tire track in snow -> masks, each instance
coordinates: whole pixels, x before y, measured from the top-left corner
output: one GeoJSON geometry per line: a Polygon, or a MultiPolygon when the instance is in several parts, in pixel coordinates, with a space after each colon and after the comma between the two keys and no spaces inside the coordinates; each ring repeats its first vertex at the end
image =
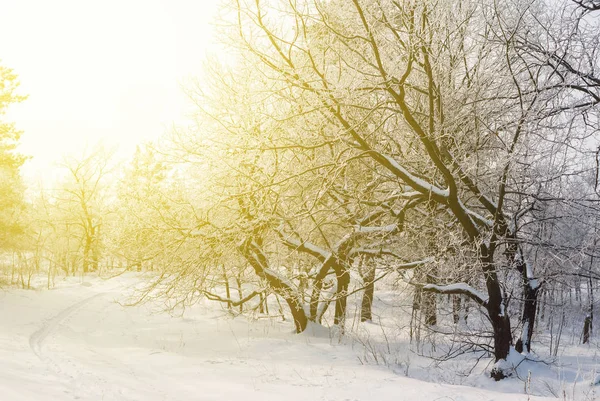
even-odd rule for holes
{"type": "Polygon", "coordinates": [[[30,336],[29,341],[30,347],[40,360],[46,361],[49,359],[43,355],[42,348],[47,337],[53,333],[64,320],[88,303],[101,296],[105,295],[105,293],[100,293],[84,299],[65,309],[53,317],[44,322],[44,324],[35,332],[30,336]]]}
{"type": "Polygon", "coordinates": [[[119,389],[112,388],[108,380],[90,371],[86,371],[69,359],[56,358],[56,356],[46,355],[43,351],[43,346],[47,338],[54,333],[63,322],[87,304],[95,299],[109,294],[105,292],[96,294],[80,301],[63,310],[51,318],[45,321],[39,329],[32,334],[29,339],[30,347],[39,359],[46,364],[58,374],[68,379],[71,384],[70,388],[66,393],[72,395],[75,399],[79,399],[83,397],[99,396],[103,399],[123,401],[132,400],[119,389]]]}

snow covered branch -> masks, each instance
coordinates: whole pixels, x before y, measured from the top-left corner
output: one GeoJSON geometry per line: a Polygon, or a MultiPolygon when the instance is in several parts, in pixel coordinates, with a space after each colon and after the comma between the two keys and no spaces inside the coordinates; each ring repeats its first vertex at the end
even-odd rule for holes
{"type": "Polygon", "coordinates": [[[486,308],[489,298],[479,291],[465,283],[454,283],[456,284],[442,285],[430,284],[422,285],[422,290],[432,292],[443,294],[458,294],[467,296],[482,306],[486,308]]]}
{"type": "Polygon", "coordinates": [[[394,233],[398,231],[398,224],[391,224],[384,226],[355,226],[355,232],[362,234],[376,234],[380,233],[385,234],[390,234],[394,233]]]}
{"type": "Polygon", "coordinates": [[[224,298],[218,295],[202,289],[202,293],[207,299],[224,303],[226,303],[234,307],[241,305],[249,301],[263,292],[261,291],[254,291],[247,296],[241,299],[236,301],[232,299],[228,298],[224,298]]]}
{"type": "Polygon", "coordinates": [[[394,266],[394,267],[397,271],[410,269],[422,266],[423,265],[428,264],[434,262],[434,258],[432,256],[431,258],[427,258],[422,260],[405,263],[398,265],[394,266]]]}
{"type": "Polygon", "coordinates": [[[284,245],[297,251],[307,253],[316,258],[322,262],[331,256],[331,252],[325,250],[307,241],[301,241],[285,235],[282,231],[276,229],[276,231],[282,240],[284,245]]]}

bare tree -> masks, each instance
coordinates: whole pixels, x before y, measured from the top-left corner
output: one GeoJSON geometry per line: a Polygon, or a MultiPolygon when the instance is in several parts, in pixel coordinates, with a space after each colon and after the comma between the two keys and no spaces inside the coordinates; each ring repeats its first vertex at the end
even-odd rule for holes
{"type": "Polygon", "coordinates": [[[80,159],[72,158],[65,159],[63,166],[67,172],[66,180],[55,200],[56,206],[62,210],[69,222],[79,228],[78,236],[81,245],[83,273],[98,270],[99,261],[101,257],[102,247],[102,233],[103,219],[106,212],[106,189],[104,181],[111,170],[110,154],[100,148],[80,159]]]}
{"type": "MultiPolygon", "coordinates": [[[[462,256],[471,255],[471,263],[478,266],[485,291],[478,290],[465,283],[421,283],[422,291],[466,295],[485,309],[492,328],[496,361],[505,359],[513,343],[507,292],[515,285],[523,288],[520,348],[529,352],[540,283],[529,260],[517,223],[527,215],[532,202],[522,191],[524,182],[531,182],[555,172],[550,170],[541,176],[530,175],[520,163],[536,164],[529,155],[533,140],[569,148],[578,140],[562,122],[551,119],[566,110],[556,107],[557,91],[545,90],[555,77],[546,64],[533,62],[522,54],[518,38],[532,29],[536,8],[542,4],[531,1],[498,8],[465,1],[459,6],[446,7],[440,4],[379,2],[375,3],[352,2],[353,7],[343,7],[335,2],[292,2],[275,6],[269,3],[234,2],[240,52],[262,67],[271,93],[296,113],[291,124],[311,130],[319,120],[331,125],[324,132],[328,140],[339,144],[339,151],[357,159],[368,157],[379,173],[397,180],[396,191],[415,192],[442,207],[463,234],[462,256]],[[269,16],[276,12],[287,24],[279,25],[269,16]]],[[[565,166],[565,159],[559,159],[555,167],[565,166]]],[[[494,370],[495,378],[503,378],[503,372],[494,370]]],[[[575,173],[563,168],[561,174],[567,175],[575,173]]]]}

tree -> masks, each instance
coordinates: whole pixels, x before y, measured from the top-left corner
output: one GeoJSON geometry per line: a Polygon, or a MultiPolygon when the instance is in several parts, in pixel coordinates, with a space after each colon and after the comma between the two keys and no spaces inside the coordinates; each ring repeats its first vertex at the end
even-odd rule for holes
{"type": "Polygon", "coordinates": [[[0,249],[15,247],[23,233],[23,224],[20,220],[20,214],[24,209],[23,193],[24,189],[19,172],[20,169],[26,158],[15,151],[22,133],[12,123],[6,122],[1,118],[5,116],[8,107],[12,104],[25,100],[25,96],[17,94],[19,84],[17,76],[11,69],[0,65],[0,249]]]}
{"type": "MultiPolygon", "coordinates": [[[[536,48],[528,39],[538,36],[549,41],[554,34],[555,21],[538,17],[543,2],[536,0],[500,4],[466,0],[451,5],[433,1],[251,1],[232,1],[230,43],[237,58],[234,66],[209,65],[208,81],[189,89],[198,110],[196,125],[189,130],[175,130],[171,148],[161,148],[161,162],[149,158],[140,177],[158,190],[128,185],[135,210],[141,211],[124,237],[145,233],[132,247],[158,263],[160,274],[145,294],[161,293],[184,305],[202,296],[231,306],[255,305],[256,299],[272,293],[286,302],[298,333],[332,315],[334,323],[343,328],[348,294],[364,290],[364,316],[368,318],[374,282],[393,271],[415,269],[407,276],[415,291],[415,310],[422,310],[426,325],[438,325],[436,294],[467,298],[486,319],[485,335],[466,339],[466,344],[492,352],[497,363],[491,374],[498,380],[511,373],[504,362],[512,349],[530,352],[541,291],[553,284],[552,275],[573,276],[573,267],[559,266],[548,256],[560,248],[575,262],[577,253],[589,247],[589,226],[577,226],[576,240],[555,233],[564,221],[572,223],[593,210],[579,207],[590,202],[589,184],[574,192],[596,162],[595,153],[588,151],[593,132],[595,81],[560,55],[536,48]],[[367,259],[374,267],[361,272],[358,261],[367,259]],[[355,272],[361,273],[362,280],[351,280],[355,272]]],[[[461,305],[454,303],[455,324],[461,305]]]]}
{"type": "Polygon", "coordinates": [[[126,169],[118,185],[117,191],[115,224],[111,228],[113,243],[111,244],[112,252],[120,258],[124,259],[128,269],[133,268],[141,272],[144,263],[150,262],[159,255],[164,246],[157,231],[160,224],[161,216],[167,214],[171,206],[165,194],[168,190],[166,185],[167,167],[158,159],[155,151],[148,145],[137,147],[131,163],[126,169]]]}
{"type": "MultiPolygon", "coordinates": [[[[502,7],[466,1],[451,5],[434,2],[363,2],[355,0],[349,8],[338,2],[232,2],[235,30],[239,35],[236,45],[242,55],[260,69],[265,85],[261,89],[294,114],[283,117],[271,108],[262,114],[295,129],[281,130],[280,140],[297,143],[291,133],[301,129],[305,136],[322,123],[325,142],[337,144],[335,152],[346,157],[336,159],[336,166],[346,166],[350,161],[368,158],[379,176],[393,178],[396,192],[410,194],[439,206],[430,210],[452,216],[447,227],[437,235],[436,241],[451,233],[458,240],[444,258],[475,267],[479,277],[470,284],[455,281],[453,275],[437,277],[438,283],[414,283],[424,291],[468,296],[484,309],[492,327],[494,356],[498,362],[506,358],[513,343],[508,293],[519,287],[523,294],[520,303],[522,309],[520,347],[529,352],[541,282],[528,258],[530,244],[520,227],[529,217],[536,194],[530,190],[537,182],[578,174],[581,166],[571,166],[567,160],[575,155],[590,160],[579,144],[580,138],[560,120],[573,118],[579,110],[559,105],[563,90],[548,63],[541,63],[523,53],[518,37],[543,33],[535,16],[541,2],[517,2],[502,7]],[[538,157],[545,153],[565,150],[565,157],[553,159],[551,166],[538,157]],[[535,141],[543,152],[531,154],[535,141]]],[[[499,367],[492,372],[498,380],[506,373],[499,367]]]]}
{"type": "MultiPolygon", "coordinates": [[[[102,148],[98,148],[93,152],[80,158],[69,158],[65,159],[63,166],[67,173],[65,182],[53,201],[54,206],[58,208],[63,216],[64,223],[70,232],[73,227],[74,238],[79,248],[83,273],[98,270],[99,263],[102,256],[103,221],[107,214],[108,199],[110,195],[107,191],[106,180],[111,171],[110,158],[111,154],[102,148]]],[[[73,265],[73,274],[78,266],[73,265]]]]}

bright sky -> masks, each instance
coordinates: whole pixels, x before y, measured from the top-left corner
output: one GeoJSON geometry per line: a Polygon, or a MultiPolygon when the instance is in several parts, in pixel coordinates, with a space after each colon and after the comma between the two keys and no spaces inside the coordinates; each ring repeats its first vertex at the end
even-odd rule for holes
{"type": "Polygon", "coordinates": [[[25,131],[19,151],[34,157],[23,168],[26,179],[52,181],[56,171],[56,163],[61,161],[64,154],[76,154],[102,140],[107,147],[119,145],[121,155],[130,154],[137,143],[158,138],[175,121],[182,119],[187,103],[180,87],[187,78],[200,75],[202,63],[207,51],[215,51],[212,22],[217,10],[216,0],[15,0],[0,2],[0,63],[12,69],[19,75],[22,93],[30,96],[24,103],[11,107],[9,118],[25,131]]]}

